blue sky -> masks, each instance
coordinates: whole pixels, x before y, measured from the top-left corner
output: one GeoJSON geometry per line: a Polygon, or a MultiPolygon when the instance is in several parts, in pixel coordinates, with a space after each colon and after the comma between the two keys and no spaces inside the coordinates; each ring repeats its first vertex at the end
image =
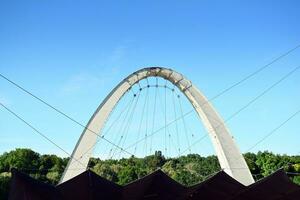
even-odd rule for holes
{"type": "MultiPolygon", "coordinates": [[[[84,124],[88,121],[94,110],[116,84],[133,71],[146,66],[163,66],[172,68],[184,74],[209,98],[238,81],[283,53],[300,43],[299,11],[300,1],[269,1],[264,1],[41,1],[0,1],[0,72],[49,102],[84,124]]],[[[229,122],[228,125],[240,148],[244,152],[270,131],[300,108],[300,72],[297,72],[273,89],[229,122]]],[[[62,147],[71,152],[83,128],[74,124],[23,93],[0,78],[0,101],[21,115],[62,147]]],[[[300,65],[300,48],[275,64],[212,102],[224,120],[295,67],[300,65]]],[[[0,107],[0,152],[8,151],[17,147],[27,147],[43,153],[54,153],[65,156],[61,151],[47,142],[0,107]]],[[[299,126],[300,116],[296,117],[252,151],[269,150],[279,153],[299,154],[300,130],[299,126]]]]}

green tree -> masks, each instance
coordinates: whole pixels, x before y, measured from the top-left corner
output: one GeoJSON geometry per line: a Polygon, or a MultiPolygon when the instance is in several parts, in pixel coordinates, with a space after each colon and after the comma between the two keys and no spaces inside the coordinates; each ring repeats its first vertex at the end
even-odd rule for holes
{"type": "Polygon", "coordinates": [[[299,185],[300,185],[300,175],[296,176],[294,176],[292,180],[293,180],[293,182],[299,185]]]}
{"type": "Polygon", "coordinates": [[[187,186],[191,186],[191,185],[195,184],[195,180],[197,179],[196,174],[194,174],[183,168],[179,169],[178,169],[172,177],[174,179],[180,183],[187,186]]]}
{"type": "Polygon", "coordinates": [[[143,159],[144,160],[144,164],[148,167],[150,171],[154,171],[162,167],[166,161],[165,157],[163,156],[161,151],[156,151],[154,155],[152,155],[148,156],[143,159]]]}
{"type": "Polygon", "coordinates": [[[17,149],[8,153],[4,153],[1,157],[1,159],[0,172],[9,171],[13,168],[17,168],[18,170],[26,172],[31,171],[38,170],[39,168],[39,154],[29,149],[23,149],[17,148],[17,149]]]}
{"type": "Polygon", "coordinates": [[[269,175],[280,168],[284,167],[285,166],[289,163],[289,161],[288,157],[284,156],[276,155],[270,152],[266,151],[264,152],[258,152],[256,162],[257,165],[260,169],[261,174],[265,177],[269,175]]]}
{"type": "Polygon", "coordinates": [[[46,176],[47,182],[48,182],[54,185],[58,183],[60,179],[62,174],[57,171],[51,171],[47,173],[46,176]]]}
{"type": "Polygon", "coordinates": [[[118,177],[116,173],[110,165],[105,163],[98,163],[93,167],[93,171],[99,175],[100,176],[107,179],[108,180],[115,182],[118,182],[118,177]]]}
{"type": "MultiPolygon", "coordinates": [[[[191,154],[174,158],[165,158],[161,151],[156,151],[154,155],[147,156],[143,158],[138,158],[133,156],[129,158],[102,160],[98,158],[90,158],[89,166],[94,171],[101,176],[112,181],[123,185],[143,177],[157,169],[161,169],[172,178],[185,185],[192,185],[200,182],[204,180],[210,175],[220,170],[220,166],[216,156],[211,156],[203,157],[197,154],[191,154]]],[[[12,151],[3,153],[0,157],[0,200],[7,197],[11,168],[16,168],[24,172],[37,179],[53,184],[57,184],[64,170],[69,158],[61,158],[55,155],[41,155],[29,149],[17,149],[12,151]]],[[[265,152],[251,153],[246,153],[244,157],[250,169],[253,174],[258,174],[257,179],[267,176],[279,168],[283,168],[286,172],[293,172],[289,174],[292,181],[300,185],[300,177],[292,173],[300,173],[300,156],[279,155],[266,151],[265,152]]]]}
{"type": "Polygon", "coordinates": [[[137,175],[135,167],[129,166],[127,166],[123,168],[118,175],[118,182],[120,185],[124,185],[137,179],[138,177],[138,175],[137,175]]]}

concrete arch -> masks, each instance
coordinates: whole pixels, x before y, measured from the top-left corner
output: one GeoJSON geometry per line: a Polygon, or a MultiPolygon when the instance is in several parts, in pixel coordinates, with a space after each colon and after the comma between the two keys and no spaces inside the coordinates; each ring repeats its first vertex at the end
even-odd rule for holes
{"type": "Polygon", "coordinates": [[[99,133],[104,126],[106,121],[114,107],[126,92],[137,82],[148,77],[160,77],[166,79],[176,85],[189,100],[194,108],[197,112],[209,134],[210,138],[212,142],[221,167],[224,171],[244,185],[248,185],[254,182],[253,178],[247,165],[243,157],[223,121],[211,104],[206,98],[191,82],[178,72],[170,69],[159,67],[152,67],[139,70],[131,74],[118,84],[110,93],[99,106],[89,121],[86,127],[81,135],[73,152],[70,160],[60,181],[61,184],[86,170],[81,165],[87,166],[92,153],[91,146],[94,145],[97,139],[97,135],[92,133],[89,130],[99,133]]]}

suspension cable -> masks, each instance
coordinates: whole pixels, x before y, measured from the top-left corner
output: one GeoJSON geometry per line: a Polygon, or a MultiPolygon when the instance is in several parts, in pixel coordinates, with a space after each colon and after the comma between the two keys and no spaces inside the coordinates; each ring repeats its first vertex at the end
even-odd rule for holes
{"type": "MultiPolygon", "coordinates": [[[[281,78],[270,86],[261,92],[261,93],[251,100],[244,106],[237,111],[228,118],[222,123],[216,126],[212,131],[214,131],[220,127],[225,125],[227,122],[231,120],[241,112],[251,105],[267,93],[271,90],[276,86],[285,80],[297,71],[300,67],[300,66],[298,66],[286,74],[281,78]]],[[[168,123],[167,126],[171,125],[172,124],[183,117],[187,115],[192,113],[195,110],[193,109],[183,114],[184,115],[168,123]]],[[[161,130],[165,128],[163,127],[160,128],[152,134],[155,134],[161,130]]],[[[131,145],[128,147],[124,149],[128,149],[131,145]]],[[[211,133],[211,131],[206,132],[209,133],[211,133]]],[[[139,140],[138,143],[142,141],[140,140],[139,140]]],[[[194,142],[193,146],[195,144],[194,142]]],[[[208,136],[207,134],[206,136],[208,136]]]]}
{"type": "MultiPolygon", "coordinates": [[[[243,106],[229,117],[222,123],[215,127],[214,130],[215,130],[221,127],[221,126],[225,126],[226,123],[232,119],[237,115],[248,107],[271,90],[276,86],[286,79],[294,73],[300,68],[300,65],[289,72],[277,81],[270,86],[264,90],[258,95],[247,103],[247,104],[243,106]]],[[[210,133],[209,131],[208,133],[210,133]]]]}
{"type": "MultiPolygon", "coordinates": [[[[175,89],[175,84],[172,90],[172,97],[173,109],[175,117],[175,120],[177,117],[177,115],[175,101],[175,97],[174,93],[175,89]]],[[[180,153],[180,143],[179,136],[178,125],[177,120],[175,123],[175,128],[177,141],[178,149],[179,155],[180,153]]]]}
{"type": "Polygon", "coordinates": [[[133,102],[133,98],[134,100],[135,96],[133,96],[130,101],[126,104],[124,108],[117,117],[111,124],[108,128],[102,135],[103,137],[107,134],[108,134],[112,127],[114,127],[114,126],[116,123],[127,109],[133,102]]]}
{"type": "Polygon", "coordinates": [[[300,108],[298,111],[293,114],[284,121],[281,123],[267,134],[262,138],[254,144],[249,148],[247,149],[247,153],[248,152],[254,148],[268,138],[275,133],[288,122],[295,117],[300,113],[300,108]]]}
{"type": "Polygon", "coordinates": [[[99,138],[105,137],[112,129],[112,128],[117,127],[117,125],[115,126],[113,125],[117,124],[118,120],[120,119],[123,114],[129,110],[130,110],[131,106],[134,101],[135,97],[135,95],[133,95],[133,96],[129,102],[125,105],[124,109],[122,109],[122,110],[117,117],[111,124],[105,132],[104,131],[100,137],[97,137],[97,142],[96,140],[95,144],[91,145],[91,147],[87,149],[87,152],[86,150],[83,154],[82,153],[80,157],[84,156],[87,153],[91,150],[98,144],[99,144],[100,141],[103,141],[99,138]]]}
{"type": "MultiPolygon", "coordinates": [[[[145,134],[146,140],[145,138],[144,150],[144,154],[146,157],[147,151],[147,144],[148,146],[147,142],[148,128],[148,121],[149,105],[149,97],[147,101],[146,111],[147,115],[146,116],[146,123],[145,134]]],[[[147,82],[147,97],[148,95],[149,90],[150,86],[149,83],[148,78],[146,78],[147,82]]]]}
{"type": "MultiPolygon", "coordinates": [[[[130,129],[132,120],[137,106],[138,102],[139,99],[142,91],[141,86],[139,92],[137,99],[131,112],[127,122],[124,127],[124,130],[123,135],[125,135],[125,137],[122,137],[120,142],[122,142],[123,139],[123,142],[121,146],[122,150],[124,145],[124,144],[126,140],[129,130],[130,129]]],[[[122,151],[119,151],[119,155],[120,155],[122,151]]],[[[115,153],[117,152],[117,148],[115,152],[115,153]]],[[[132,155],[135,156],[135,154],[132,155]]],[[[113,155],[114,157],[114,154],[113,155]]]]}
{"type": "MultiPolygon", "coordinates": [[[[208,102],[213,100],[224,94],[252,77],[256,75],[262,71],[276,62],[287,56],[294,51],[300,47],[300,43],[294,47],[290,49],[286,52],[277,57],[270,62],[263,66],[259,68],[258,69],[239,81],[230,86],[219,93],[212,98],[208,100],[208,102]]],[[[24,92],[28,94],[45,105],[49,107],[58,113],[62,115],[73,122],[84,128],[90,132],[95,134],[99,136],[98,134],[91,130],[87,127],[73,118],[68,115],[50,104],[41,98],[35,95],[31,92],[27,90],[23,87],[8,78],[2,74],[0,72],[0,77],[1,77],[18,88],[24,92]]],[[[110,141],[104,138],[101,138],[112,145],[116,145],[110,141]]],[[[130,153],[125,150],[125,152],[131,155],[133,155],[130,153]]],[[[190,112],[185,113],[188,114],[192,112],[190,112]]]]}
{"type": "MultiPolygon", "coordinates": [[[[78,125],[84,128],[84,129],[89,131],[89,133],[92,133],[96,135],[104,140],[110,144],[115,146],[120,149],[122,149],[119,147],[109,140],[108,140],[105,138],[100,137],[96,132],[90,129],[86,126],[81,123],[72,117],[68,115],[62,111],[55,107],[50,104],[41,98],[35,95],[29,91],[22,87],[18,84],[9,79],[5,76],[0,73],[0,77],[1,77],[21,90],[34,98],[42,103],[55,111],[73,122],[78,125]]],[[[132,155],[131,153],[125,150],[126,153],[130,155],[132,155]]]]}
{"type": "MultiPolygon", "coordinates": [[[[259,68],[255,71],[239,81],[227,88],[222,91],[206,102],[208,102],[213,100],[217,98],[230,90],[244,82],[262,71],[276,62],[285,57],[300,47],[300,44],[282,54],[274,59],[270,62],[263,66],[259,68]]],[[[94,133],[95,134],[99,137],[99,135],[73,118],[48,103],[44,100],[35,95],[19,85],[0,73],[0,77],[1,77],[15,86],[39,101],[45,105],[49,107],[65,117],[75,123],[83,127],[90,132],[94,133]]],[[[101,137],[104,140],[112,145],[116,145],[110,141],[106,139],[101,137]]],[[[189,114],[192,112],[188,111],[185,115],[189,114]]],[[[125,152],[132,155],[131,153],[125,150],[125,152]]],[[[122,149],[119,147],[118,147],[118,148],[122,149]]]]}
{"type": "Polygon", "coordinates": [[[167,137],[167,126],[166,128],[167,120],[167,103],[166,90],[166,86],[165,84],[164,95],[165,93],[164,98],[165,96],[164,101],[164,113],[165,111],[164,116],[164,120],[165,128],[164,132],[165,152],[167,156],[167,149],[166,145],[167,141],[166,143],[167,137]]]}
{"type": "Polygon", "coordinates": [[[188,145],[189,151],[191,154],[190,144],[187,131],[187,127],[186,122],[184,117],[182,117],[183,115],[183,110],[180,96],[178,96],[178,100],[181,114],[181,118],[184,126],[184,130],[188,145]]]}
{"type": "MultiPolygon", "coordinates": [[[[166,135],[167,133],[170,134],[169,131],[167,122],[164,119],[164,121],[166,124],[157,131],[153,132],[152,135],[161,131],[164,130],[164,150],[167,151],[166,144],[166,135]]],[[[164,117],[166,120],[166,112],[163,112],[164,109],[165,111],[165,107],[163,107],[163,103],[162,98],[160,94],[159,90],[157,90],[158,98],[159,101],[161,106],[161,113],[164,117]]],[[[146,138],[144,138],[143,137],[141,141],[140,139],[138,143],[145,139],[146,138]]]]}
{"type": "Polygon", "coordinates": [[[263,66],[259,68],[245,77],[240,80],[229,87],[220,92],[208,100],[210,102],[217,98],[221,96],[235,87],[239,85],[249,79],[261,72],[265,69],[269,67],[270,66],[288,55],[299,48],[300,46],[300,44],[299,44],[294,47],[290,49],[286,52],[280,55],[274,59],[270,62],[263,66]]]}
{"type": "Polygon", "coordinates": [[[86,166],[79,161],[79,160],[74,157],[67,151],[52,140],[36,128],[28,122],[23,118],[17,114],[17,113],[10,109],[6,106],[0,102],[0,105],[11,114],[14,116],[30,128],[36,133],[43,137],[44,139],[52,144],[69,156],[75,160],[80,164],[83,166],[86,166]]]}
{"type": "MultiPolygon", "coordinates": [[[[146,95],[144,99],[144,103],[143,104],[141,116],[138,128],[137,139],[138,140],[141,133],[141,130],[144,117],[144,114],[147,102],[149,90],[147,90],[146,95]]],[[[137,146],[136,144],[134,151],[134,155],[136,154],[137,146]]]]}
{"type": "MultiPolygon", "coordinates": [[[[128,119],[127,120],[128,115],[130,115],[132,107],[132,106],[129,106],[131,107],[127,110],[127,111],[123,120],[123,122],[119,128],[119,130],[116,135],[116,139],[118,137],[118,133],[122,133],[123,135],[123,131],[120,131],[126,129],[124,128],[126,125],[125,121],[126,122],[128,119]]],[[[140,93],[141,92],[137,92],[139,93],[134,95],[135,99],[134,103],[130,105],[132,105],[133,105],[134,108],[135,107],[139,99],[140,93]]],[[[119,146],[121,141],[123,137],[123,136],[122,134],[117,145],[119,146]]],[[[112,150],[113,151],[114,146],[113,145],[111,152],[112,150]]],[[[113,155],[114,155],[115,151],[114,149],[113,155]]],[[[110,158],[110,153],[111,153],[110,151],[109,156],[110,158]]],[[[132,155],[134,155],[133,153],[132,155]]]]}
{"type": "Polygon", "coordinates": [[[230,116],[227,120],[231,120],[233,118],[238,114],[249,106],[264,95],[271,90],[280,83],[286,79],[291,75],[297,71],[300,67],[300,66],[299,66],[295,68],[289,72],[265,90],[253,99],[246,104],[246,105],[242,107],[237,111],[230,116]]]}
{"type": "MultiPolygon", "coordinates": [[[[156,108],[157,96],[157,92],[158,92],[156,88],[155,92],[154,105],[153,116],[152,121],[152,125],[151,134],[150,134],[152,137],[150,139],[150,154],[152,151],[152,149],[153,135],[152,135],[154,131],[154,124],[156,116],[156,108]]],[[[157,81],[157,76],[156,79],[157,81]]]]}
{"type": "MultiPolygon", "coordinates": [[[[137,99],[137,95],[139,95],[139,91],[138,94],[134,93],[133,98],[133,100],[128,109],[127,109],[123,119],[120,125],[118,125],[120,126],[115,128],[118,128],[118,131],[114,132],[116,133],[114,139],[112,140],[115,141],[119,138],[119,135],[117,133],[120,133],[123,128],[125,124],[125,122],[127,119],[128,114],[129,114],[132,107],[135,103],[135,102],[137,99]]],[[[109,154],[108,152],[108,156],[109,158],[111,154],[114,148],[114,147],[113,145],[110,149],[109,154]]]]}

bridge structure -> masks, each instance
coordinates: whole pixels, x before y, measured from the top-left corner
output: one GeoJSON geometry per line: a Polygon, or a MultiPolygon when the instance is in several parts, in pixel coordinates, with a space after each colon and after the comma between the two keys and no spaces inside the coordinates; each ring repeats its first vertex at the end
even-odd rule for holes
{"type": "Polygon", "coordinates": [[[150,77],[158,77],[164,79],[177,87],[180,92],[184,94],[201,120],[204,126],[207,131],[214,148],[216,154],[221,168],[229,175],[244,185],[249,185],[255,182],[246,163],[237,145],[225,124],[223,120],[214,108],[211,103],[195,85],[191,81],[181,74],[171,69],[159,67],[150,67],[148,68],[144,68],[133,73],[128,76],[117,85],[107,96],[95,111],[83,131],[77,143],[61,179],[59,183],[62,183],[73,178],[83,172],[88,168],[89,161],[93,153],[93,147],[97,142],[98,137],[102,137],[101,134],[106,122],[110,116],[113,110],[127,91],[131,90],[134,85],[139,84],[139,82],[150,77]]]}

